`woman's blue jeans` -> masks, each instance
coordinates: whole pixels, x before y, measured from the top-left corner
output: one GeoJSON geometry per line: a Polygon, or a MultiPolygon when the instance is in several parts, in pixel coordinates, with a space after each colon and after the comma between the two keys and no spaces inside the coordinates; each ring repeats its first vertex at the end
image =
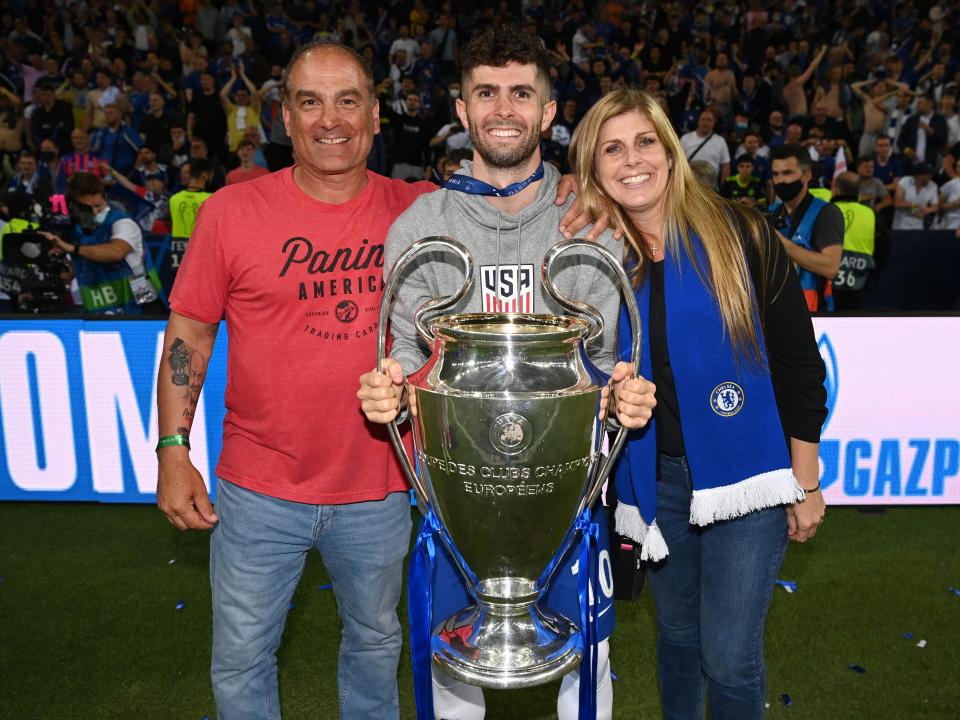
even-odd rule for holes
{"type": "MultiPolygon", "coordinates": [[[[383,500],[340,505],[312,505],[277,499],[219,480],[216,508],[220,521],[212,532],[210,565],[213,602],[213,638],[212,679],[219,720],[275,720],[280,717],[276,656],[292,596],[300,579],[308,552],[316,547],[330,576],[342,626],[338,671],[341,718],[397,719],[399,715],[397,671],[401,647],[401,628],[396,611],[401,592],[403,560],[410,542],[411,520],[408,493],[392,493],[383,500]]],[[[329,627],[329,634],[339,633],[339,628],[329,627]]],[[[317,710],[325,718],[331,713],[317,710]]]]}
{"type": "Polygon", "coordinates": [[[700,528],[689,523],[692,488],[689,467],[685,459],[660,455],[657,489],[657,521],[670,551],[666,559],[648,567],[647,579],[655,601],[658,629],[658,666],[664,718],[668,720],[688,720],[704,718],[704,695],[709,703],[711,720],[750,720],[764,716],[765,690],[765,669],[763,657],[764,624],[787,543],[786,515],[783,507],[769,508],[700,528]]]}

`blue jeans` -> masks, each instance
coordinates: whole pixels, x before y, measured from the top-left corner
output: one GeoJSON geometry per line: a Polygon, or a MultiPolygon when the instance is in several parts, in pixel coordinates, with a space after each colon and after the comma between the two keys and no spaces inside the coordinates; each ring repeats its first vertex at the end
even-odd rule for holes
{"type": "Polygon", "coordinates": [[[669,548],[667,559],[648,568],[648,583],[655,601],[658,629],[658,668],[664,717],[668,720],[688,720],[704,718],[704,694],[709,702],[711,720],[748,720],[764,716],[765,670],[763,655],[764,625],[773,589],[787,545],[786,513],[783,507],[773,507],[701,528],[688,524],[692,491],[690,472],[685,459],[660,455],[657,489],[657,521],[669,548]]]}
{"type": "Polygon", "coordinates": [[[403,560],[409,546],[411,529],[409,495],[397,492],[380,501],[340,505],[312,505],[277,499],[219,480],[216,510],[220,520],[212,532],[210,564],[213,607],[213,652],[211,674],[219,720],[272,720],[280,718],[276,655],[291,600],[311,548],[317,548],[330,575],[342,625],[338,678],[341,717],[349,719],[399,718],[397,671],[401,646],[401,628],[396,611],[401,592],[403,560]]]}

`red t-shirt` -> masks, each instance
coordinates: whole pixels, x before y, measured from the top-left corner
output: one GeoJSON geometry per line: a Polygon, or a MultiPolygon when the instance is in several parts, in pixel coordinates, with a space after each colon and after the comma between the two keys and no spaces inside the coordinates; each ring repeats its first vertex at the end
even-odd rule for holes
{"type": "Polygon", "coordinates": [[[421,194],[435,188],[427,182],[409,184],[367,172],[368,184],[356,198],[336,206],[312,199],[294,183],[291,167],[272,174],[220,189],[203,204],[170,297],[171,308],[182,315],[210,324],[226,318],[229,342],[223,445],[216,474],[245,488],[287,500],[318,504],[340,504],[380,499],[408,487],[383,426],[367,423],[356,400],[359,376],[375,366],[378,317],[382,296],[383,244],[390,224],[421,194]]]}
{"type": "Polygon", "coordinates": [[[255,165],[249,170],[245,170],[241,167],[236,168],[227,173],[225,180],[227,185],[248,181],[264,175],[269,174],[269,170],[260,166],[255,165]]]}

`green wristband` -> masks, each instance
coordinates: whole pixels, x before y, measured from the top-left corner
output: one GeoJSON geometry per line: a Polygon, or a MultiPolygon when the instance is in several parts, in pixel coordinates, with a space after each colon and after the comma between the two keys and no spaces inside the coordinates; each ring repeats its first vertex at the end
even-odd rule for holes
{"type": "Polygon", "coordinates": [[[159,439],[156,449],[158,451],[162,448],[172,446],[184,446],[190,451],[190,443],[188,435],[178,434],[171,435],[164,436],[159,439]]]}

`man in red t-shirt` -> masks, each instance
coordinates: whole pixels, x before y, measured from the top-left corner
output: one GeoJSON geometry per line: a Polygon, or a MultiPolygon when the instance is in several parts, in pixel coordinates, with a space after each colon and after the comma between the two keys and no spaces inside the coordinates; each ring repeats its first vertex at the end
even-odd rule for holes
{"type": "Polygon", "coordinates": [[[269,174],[269,170],[254,163],[255,145],[251,140],[244,139],[239,142],[236,152],[237,156],[240,161],[240,165],[226,174],[226,184],[229,185],[250,180],[269,174]]]}
{"type": "Polygon", "coordinates": [[[396,613],[401,587],[402,564],[410,539],[410,512],[406,483],[381,427],[368,426],[355,401],[356,379],[375,358],[378,316],[382,292],[383,243],[390,224],[420,194],[434,188],[429,183],[405,184],[367,172],[365,162],[380,123],[372,76],[352,50],[309,42],[296,52],[285,73],[284,117],[299,163],[291,168],[224,188],[204,202],[170,298],[171,308],[158,380],[159,427],[157,504],[178,529],[213,529],[211,540],[211,581],[213,593],[213,683],[219,718],[280,717],[275,653],[308,550],[317,547],[330,574],[343,625],[338,677],[341,718],[398,718],[396,677],[402,634],[396,613]],[[220,319],[225,318],[229,335],[228,380],[216,513],[200,475],[189,459],[189,432],[220,319]]]}

